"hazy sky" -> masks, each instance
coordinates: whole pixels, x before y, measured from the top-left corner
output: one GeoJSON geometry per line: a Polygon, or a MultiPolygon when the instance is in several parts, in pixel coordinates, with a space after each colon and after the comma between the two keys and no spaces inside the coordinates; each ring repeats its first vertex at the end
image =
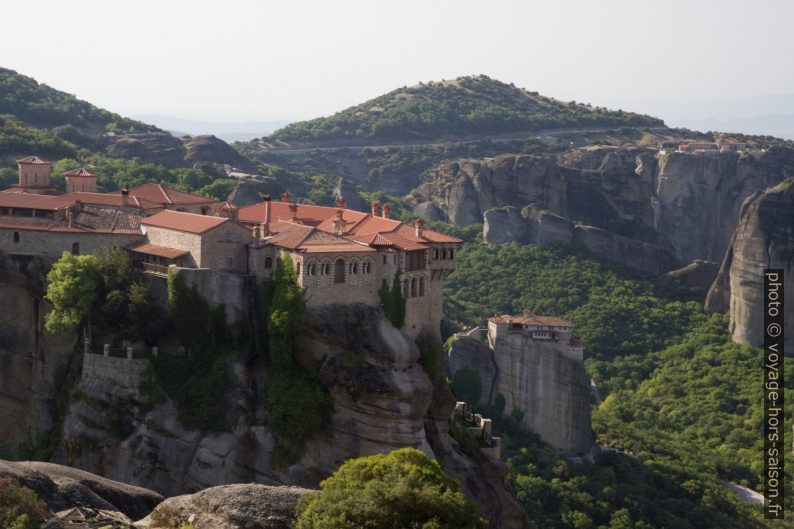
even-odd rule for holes
{"type": "Polygon", "coordinates": [[[794,93],[794,70],[792,66],[794,1],[642,1],[592,0],[570,1],[412,1],[269,1],[215,0],[57,1],[16,0],[3,2],[0,36],[0,64],[101,106],[126,115],[157,113],[196,119],[223,120],[297,119],[329,114],[402,85],[480,73],[561,99],[588,102],[633,98],[648,98],[678,101],[739,99],[760,95],[794,93]]]}

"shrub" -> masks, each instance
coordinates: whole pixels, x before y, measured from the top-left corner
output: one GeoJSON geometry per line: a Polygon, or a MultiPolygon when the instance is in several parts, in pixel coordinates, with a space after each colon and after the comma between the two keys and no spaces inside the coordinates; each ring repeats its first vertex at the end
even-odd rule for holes
{"type": "Polygon", "coordinates": [[[47,509],[34,490],[20,484],[12,477],[0,477],[0,527],[11,529],[33,529],[39,527],[47,514],[47,509]]]}
{"type": "Polygon", "coordinates": [[[348,460],[332,476],[321,483],[321,491],[304,497],[299,503],[296,529],[478,529],[487,527],[487,523],[480,515],[475,504],[462,493],[457,482],[444,474],[438,464],[416,449],[403,448],[386,455],[377,455],[348,460]]]}

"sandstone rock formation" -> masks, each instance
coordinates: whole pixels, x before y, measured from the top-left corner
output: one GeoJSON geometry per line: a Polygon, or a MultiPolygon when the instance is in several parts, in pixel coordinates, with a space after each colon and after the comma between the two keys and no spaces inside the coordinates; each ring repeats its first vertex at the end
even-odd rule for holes
{"type": "Polygon", "coordinates": [[[250,160],[240,154],[228,144],[213,135],[201,135],[190,138],[184,145],[185,151],[184,160],[187,164],[192,165],[199,163],[206,162],[217,164],[226,165],[246,171],[254,171],[254,165],[250,160]]]}
{"type": "MultiPolygon", "coordinates": [[[[641,147],[589,147],[567,152],[560,160],[530,155],[504,155],[481,159],[463,159],[438,165],[428,180],[420,186],[417,202],[430,201],[455,225],[478,223],[489,210],[511,206],[517,210],[496,209],[487,215],[488,241],[506,242],[514,235],[530,242],[543,230],[543,220],[516,211],[529,205],[574,224],[598,228],[642,243],[651,254],[672,250],[674,259],[666,262],[672,268],[695,259],[720,260],[727,248],[744,199],[783,180],[794,171],[794,149],[779,146],[757,154],[729,152],[697,153],[667,152],[661,153],[641,147]]],[[[623,241],[617,246],[638,248],[635,244],[623,241]]],[[[559,237],[566,238],[565,227],[559,237]]]]}
{"type": "Polygon", "coordinates": [[[298,487],[276,487],[257,484],[233,484],[209,488],[193,494],[171,497],[162,502],[145,518],[135,523],[134,526],[141,529],[151,529],[181,527],[186,524],[190,524],[197,529],[290,529],[295,519],[295,508],[299,498],[313,491],[298,487]]]}
{"type": "Polygon", "coordinates": [[[78,387],[81,398],[70,403],[55,460],[131,483],[144,485],[169,495],[230,483],[249,482],[314,486],[348,458],[387,452],[408,445],[449,462],[449,472],[471,485],[464,487],[496,527],[517,528],[527,527],[523,512],[511,497],[506,468],[469,461],[447,435],[446,422],[455,403],[439,371],[437,380],[431,381],[419,362],[419,347],[386,320],[380,309],[362,304],[341,304],[310,309],[305,328],[298,340],[297,356],[304,365],[319,369],[321,379],[328,388],[335,404],[330,429],[309,442],[301,460],[287,469],[273,468],[269,457],[275,445],[258,393],[267,383],[268,373],[261,364],[239,361],[232,366],[234,377],[227,420],[232,426],[229,430],[207,435],[180,425],[174,405],[167,400],[147,409],[136,392],[102,380],[83,380],[78,387]],[[115,412],[127,420],[123,428],[115,427],[109,417],[115,412]]]}
{"type": "Polygon", "coordinates": [[[275,198],[280,196],[286,189],[277,181],[273,178],[255,175],[251,175],[250,177],[240,181],[226,199],[237,207],[242,207],[262,202],[262,196],[268,194],[275,198]]]}
{"type": "Polygon", "coordinates": [[[680,282],[683,285],[692,289],[705,292],[710,288],[716,278],[720,268],[720,264],[713,261],[706,261],[697,259],[683,267],[669,272],[665,274],[666,278],[680,282]]]}
{"type": "Polygon", "coordinates": [[[354,183],[346,178],[340,177],[338,180],[333,192],[334,199],[341,197],[345,198],[347,208],[359,211],[370,212],[370,205],[365,203],[365,202],[359,195],[356,187],[354,183]]]}
{"type": "Polygon", "coordinates": [[[34,490],[52,512],[58,512],[80,505],[84,507],[119,512],[133,520],[142,518],[151,512],[154,507],[163,500],[162,496],[150,490],[121,483],[79,470],[51,463],[37,462],[13,462],[0,460],[0,477],[9,476],[15,479],[21,484],[34,490]]]}
{"type": "Polygon", "coordinates": [[[716,279],[709,292],[706,302],[707,312],[730,310],[730,328],[736,341],[763,348],[764,329],[763,325],[764,309],[764,269],[783,269],[785,274],[785,295],[789,301],[785,315],[785,350],[790,352],[794,346],[794,310],[790,301],[794,298],[794,283],[791,274],[794,263],[794,188],[789,181],[752,196],[746,200],[742,208],[741,217],[716,279]]]}
{"type": "Polygon", "coordinates": [[[44,317],[48,309],[48,304],[44,299],[47,264],[39,259],[6,256],[0,253],[0,290],[5,307],[11,310],[0,310],[0,423],[3,427],[0,443],[0,453],[9,456],[14,455],[21,443],[36,441],[55,427],[59,394],[63,390],[71,362],[74,358],[75,336],[51,336],[44,331],[44,317]]]}
{"type": "Polygon", "coordinates": [[[138,158],[143,162],[163,165],[170,168],[178,167],[186,165],[184,159],[186,151],[180,140],[166,132],[148,132],[132,134],[120,135],[109,138],[105,149],[108,155],[115,158],[123,158],[127,159],[138,158]]]}
{"type": "Polygon", "coordinates": [[[478,373],[483,386],[480,402],[484,404],[493,404],[499,394],[505,398],[505,414],[517,410],[523,414],[521,421],[526,428],[540,435],[543,440],[563,452],[582,454],[588,452],[592,445],[590,421],[590,384],[582,361],[573,359],[565,354],[560,343],[531,340],[531,347],[502,347],[494,351],[486,343],[475,337],[458,334],[450,348],[447,361],[450,375],[454,376],[458,369],[466,367],[478,373]]]}

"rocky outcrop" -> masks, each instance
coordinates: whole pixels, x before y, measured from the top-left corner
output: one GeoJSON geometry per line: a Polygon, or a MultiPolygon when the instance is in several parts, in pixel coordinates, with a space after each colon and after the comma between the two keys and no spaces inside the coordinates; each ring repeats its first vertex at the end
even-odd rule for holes
{"type": "Polygon", "coordinates": [[[238,207],[242,207],[262,202],[262,196],[268,194],[272,197],[278,197],[286,190],[279,182],[272,178],[268,177],[251,175],[238,183],[228,197],[227,200],[238,207]]]}
{"type": "Polygon", "coordinates": [[[513,241],[523,244],[532,244],[546,246],[557,244],[579,244],[612,261],[657,275],[673,268],[677,264],[672,248],[617,235],[610,231],[590,226],[574,225],[570,220],[543,209],[533,203],[520,209],[511,206],[488,209],[484,214],[483,241],[496,245],[513,241]]]}
{"type": "Polygon", "coordinates": [[[153,163],[172,168],[185,166],[185,159],[186,150],[181,141],[167,132],[148,132],[132,134],[120,135],[106,138],[108,143],[105,149],[108,155],[114,158],[120,158],[129,159],[136,158],[145,163],[153,163]]]}
{"type": "Polygon", "coordinates": [[[207,435],[181,425],[173,404],[167,399],[146,407],[135,389],[126,389],[106,380],[82,380],[78,387],[79,399],[73,399],[63,425],[63,437],[55,456],[58,461],[130,483],[145,485],[169,496],[229,483],[253,482],[271,485],[288,484],[314,487],[348,458],[387,452],[408,445],[436,458],[435,445],[456,453],[445,454],[462,480],[473,480],[478,486],[467,489],[496,527],[519,528],[526,526],[506,522],[522,510],[511,498],[505,473],[467,461],[447,435],[446,422],[455,404],[440,372],[432,382],[419,362],[420,352],[416,344],[387,321],[379,308],[361,304],[341,304],[311,308],[297,343],[297,357],[305,367],[317,370],[333,399],[334,411],[329,429],[309,442],[300,461],[287,468],[274,468],[269,459],[275,445],[259,395],[269,378],[263,365],[240,360],[232,366],[233,377],[226,420],[231,429],[207,435]],[[482,472],[489,475],[466,476],[464,472],[482,472]]]}
{"type": "MultiPolygon", "coordinates": [[[[511,206],[519,210],[529,205],[578,225],[590,226],[663,249],[671,248],[674,256],[673,266],[696,259],[717,260],[722,258],[738,220],[742,201],[753,193],[780,182],[794,171],[794,148],[774,147],[763,153],[751,154],[731,152],[696,153],[670,152],[661,153],[645,148],[590,147],[569,151],[560,160],[530,155],[501,155],[493,158],[457,160],[438,165],[419,189],[420,196],[413,199],[417,202],[430,201],[455,225],[478,223],[489,210],[511,206]]],[[[496,209],[486,220],[490,225],[488,238],[501,242],[511,240],[512,235],[531,241],[539,222],[528,214],[522,215],[515,210],[496,209]]]]}
{"type": "Polygon", "coordinates": [[[298,487],[276,487],[257,484],[235,484],[209,488],[196,493],[168,498],[157,506],[155,510],[145,518],[135,523],[135,527],[142,529],[177,528],[190,524],[197,529],[290,529],[296,517],[295,509],[298,499],[313,491],[298,487]]]}
{"type": "Polygon", "coordinates": [[[458,369],[468,368],[479,374],[484,390],[479,401],[483,404],[494,404],[499,394],[505,400],[505,413],[522,413],[521,423],[528,429],[540,435],[543,440],[562,452],[581,454],[588,452],[592,446],[590,419],[590,384],[582,360],[570,357],[562,342],[534,340],[498,340],[494,350],[485,342],[485,337],[476,338],[461,333],[457,335],[449,350],[447,361],[450,375],[454,376],[458,369]],[[491,380],[490,373],[495,374],[491,380]]]}
{"type": "Polygon", "coordinates": [[[44,318],[50,305],[43,299],[48,264],[37,258],[4,255],[0,252],[0,288],[4,306],[9,309],[0,311],[0,422],[3,426],[0,438],[0,455],[13,456],[22,442],[35,442],[56,427],[59,396],[63,391],[74,356],[75,336],[54,336],[44,332],[44,318]]]}
{"type": "Polygon", "coordinates": [[[712,261],[706,261],[698,259],[681,268],[669,272],[665,274],[666,279],[674,280],[687,287],[698,291],[707,292],[717,276],[720,268],[720,264],[712,261]]]}
{"type": "Polygon", "coordinates": [[[336,187],[334,188],[333,192],[334,200],[340,197],[345,198],[346,208],[358,211],[369,212],[370,208],[360,196],[354,183],[346,178],[340,177],[337,181],[336,187]]]}
{"type": "Polygon", "coordinates": [[[151,512],[157,504],[163,500],[162,496],[150,490],[125,484],[83,471],[56,464],[40,462],[13,462],[0,460],[0,477],[9,476],[15,479],[21,484],[35,491],[51,512],[57,512],[72,508],[78,505],[88,508],[119,512],[133,520],[142,518],[151,512]]]}
{"type": "Polygon", "coordinates": [[[194,165],[208,162],[213,164],[226,165],[245,171],[254,171],[254,165],[250,160],[239,153],[227,143],[213,135],[199,135],[191,138],[184,143],[185,152],[184,157],[184,161],[189,165],[196,166],[194,165]]]}
{"type": "MultiPolygon", "coordinates": [[[[741,217],[716,279],[709,292],[706,302],[706,308],[709,312],[730,310],[730,328],[736,341],[763,348],[764,326],[764,269],[783,269],[785,274],[785,295],[788,300],[794,299],[794,281],[790,280],[794,261],[794,188],[789,181],[748,198],[742,208],[741,217]]],[[[785,351],[791,351],[794,346],[794,311],[790,302],[785,317],[785,351]]]]}

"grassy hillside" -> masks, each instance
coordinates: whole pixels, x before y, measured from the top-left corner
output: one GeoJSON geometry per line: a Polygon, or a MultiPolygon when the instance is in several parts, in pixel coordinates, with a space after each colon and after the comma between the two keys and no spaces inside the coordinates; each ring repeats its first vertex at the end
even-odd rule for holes
{"type": "Polygon", "coordinates": [[[291,143],[305,143],[351,139],[363,139],[379,141],[442,139],[472,135],[498,134],[570,127],[604,127],[664,125],[661,120],[649,116],[559,101],[481,75],[400,88],[331,116],[292,124],[274,133],[270,139],[291,143]]]}

